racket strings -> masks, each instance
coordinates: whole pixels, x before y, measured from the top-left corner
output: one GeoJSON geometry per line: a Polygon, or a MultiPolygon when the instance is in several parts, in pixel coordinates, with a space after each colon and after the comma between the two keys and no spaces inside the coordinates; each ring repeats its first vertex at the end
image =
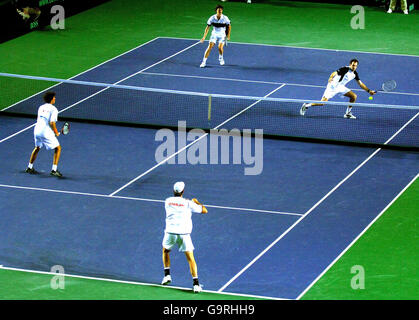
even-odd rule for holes
{"type": "Polygon", "coordinates": [[[69,123],[65,123],[62,129],[62,133],[65,135],[69,133],[69,123]]]}
{"type": "Polygon", "coordinates": [[[395,81],[396,80],[391,80],[384,82],[382,85],[382,89],[385,91],[391,91],[395,89],[397,85],[395,81]]]}

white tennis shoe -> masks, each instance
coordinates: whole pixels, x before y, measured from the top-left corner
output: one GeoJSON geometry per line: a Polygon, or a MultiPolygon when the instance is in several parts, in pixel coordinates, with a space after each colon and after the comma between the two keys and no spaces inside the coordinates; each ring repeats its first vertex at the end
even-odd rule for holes
{"type": "Polygon", "coordinates": [[[348,114],[347,112],[344,116],[344,118],[349,119],[356,119],[356,118],[350,111],[348,114]]]}
{"type": "Polygon", "coordinates": [[[171,275],[168,275],[164,277],[161,283],[162,285],[166,285],[170,283],[171,283],[172,279],[171,280],[171,275]]]}
{"type": "Polygon", "coordinates": [[[204,68],[206,66],[206,62],[203,61],[200,65],[201,68],[204,68]]]}
{"type": "Polygon", "coordinates": [[[300,115],[303,116],[304,116],[307,109],[308,109],[307,107],[307,103],[304,103],[301,108],[300,111],[300,115]]]}
{"type": "Polygon", "coordinates": [[[202,291],[202,286],[200,285],[194,285],[193,288],[194,293],[198,293],[202,291]]]}
{"type": "Polygon", "coordinates": [[[220,65],[224,65],[225,63],[224,59],[223,58],[219,59],[219,61],[220,65]]]}

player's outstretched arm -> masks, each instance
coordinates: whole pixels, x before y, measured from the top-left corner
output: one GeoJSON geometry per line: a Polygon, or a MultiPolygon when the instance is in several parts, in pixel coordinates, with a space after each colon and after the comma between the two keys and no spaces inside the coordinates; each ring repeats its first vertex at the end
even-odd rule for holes
{"type": "Polygon", "coordinates": [[[192,201],[197,204],[202,206],[202,212],[200,213],[206,214],[208,211],[205,206],[201,203],[195,198],[193,198],[192,201]]]}
{"type": "Polygon", "coordinates": [[[376,92],[377,91],[371,90],[363,83],[361,82],[363,81],[358,80],[360,81],[357,81],[359,86],[366,91],[371,95],[374,95],[376,92]]]}
{"type": "Polygon", "coordinates": [[[332,73],[329,78],[328,80],[329,84],[337,74],[337,72],[336,71],[332,73]]]}

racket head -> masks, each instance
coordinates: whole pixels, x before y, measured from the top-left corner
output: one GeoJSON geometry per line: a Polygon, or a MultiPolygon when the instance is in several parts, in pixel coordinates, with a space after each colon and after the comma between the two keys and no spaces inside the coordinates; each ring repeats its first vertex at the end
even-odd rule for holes
{"type": "Polygon", "coordinates": [[[382,85],[382,86],[383,91],[387,91],[385,92],[391,91],[395,89],[397,85],[395,80],[387,80],[389,81],[385,81],[382,85]]]}
{"type": "Polygon", "coordinates": [[[63,126],[62,131],[61,129],[62,134],[67,135],[69,133],[70,129],[70,125],[67,121],[63,126]]]}

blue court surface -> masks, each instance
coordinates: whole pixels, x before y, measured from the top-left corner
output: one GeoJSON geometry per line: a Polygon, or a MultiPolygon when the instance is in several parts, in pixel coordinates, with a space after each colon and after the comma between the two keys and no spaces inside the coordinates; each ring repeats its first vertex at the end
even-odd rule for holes
{"type": "MultiPolygon", "coordinates": [[[[0,265],[23,269],[49,271],[53,265],[62,265],[68,274],[159,284],[163,275],[161,248],[165,220],[164,199],[172,194],[173,183],[180,180],[186,183],[185,198],[196,197],[207,206],[209,214],[193,216],[194,227],[192,235],[200,280],[206,290],[282,299],[298,299],[380,214],[419,173],[419,152],[413,151],[271,139],[263,139],[263,162],[259,175],[245,175],[245,170],[257,164],[232,163],[232,147],[229,151],[230,160],[228,164],[181,163],[181,159],[196,145],[187,140],[185,150],[176,155],[174,164],[156,162],[156,151],[163,142],[156,139],[159,129],[73,121],[69,135],[58,137],[63,148],[59,169],[65,176],[60,179],[49,176],[53,154],[42,149],[34,166],[40,174],[30,176],[24,172],[33,148],[33,119],[8,116],[4,112],[0,119],[0,226],[0,265]]],[[[379,88],[383,80],[394,78],[398,84],[396,92],[377,94],[373,103],[409,106],[419,106],[419,94],[414,92],[419,82],[417,72],[406,73],[402,70],[418,70],[419,57],[230,43],[225,51],[226,66],[219,66],[216,51],[212,52],[205,69],[199,67],[206,45],[190,39],[157,38],[75,77],[78,80],[206,93],[319,100],[323,92],[330,73],[356,56],[360,62],[358,70],[362,81],[371,88],[379,88]]],[[[298,114],[300,105],[290,103],[285,111],[267,103],[258,103],[222,128],[260,128],[273,133],[279,125],[292,136],[307,133],[331,140],[336,134],[358,142],[366,136],[369,142],[418,146],[419,119],[417,110],[383,110],[375,108],[356,108],[357,120],[343,119],[344,106],[314,109],[304,118],[298,114]]],[[[81,87],[70,95],[59,94],[67,84],[59,84],[52,89],[57,92],[57,106],[62,117],[108,120],[115,116],[128,123],[137,97],[97,87],[81,87]],[[123,109],[124,102],[114,106],[114,101],[124,99],[131,108],[123,109]]],[[[191,127],[207,122],[207,109],[193,110],[200,100],[166,102],[167,110],[158,105],[162,97],[150,95],[151,110],[143,110],[141,123],[166,123],[174,126],[177,120],[188,120],[191,127]]],[[[190,288],[192,282],[185,256],[175,250],[171,254],[173,286],[190,288]]],[[[214,117],[208,126],[215,127],[252,103],[245,100],[230,108],[214,101],[214,117]]],[[[9,111],[35,110],[42,102],[41,93],[10,107],[9,111]]],[[[358,96],[358,102],[368,102],[368,95],[353,80],[350,84],[358,96]]],[[[213,150],[202,132],[200,136],[208,155],[213,150]]],[[[261,141],[251,137],[253,146],[261,141]]]]}

